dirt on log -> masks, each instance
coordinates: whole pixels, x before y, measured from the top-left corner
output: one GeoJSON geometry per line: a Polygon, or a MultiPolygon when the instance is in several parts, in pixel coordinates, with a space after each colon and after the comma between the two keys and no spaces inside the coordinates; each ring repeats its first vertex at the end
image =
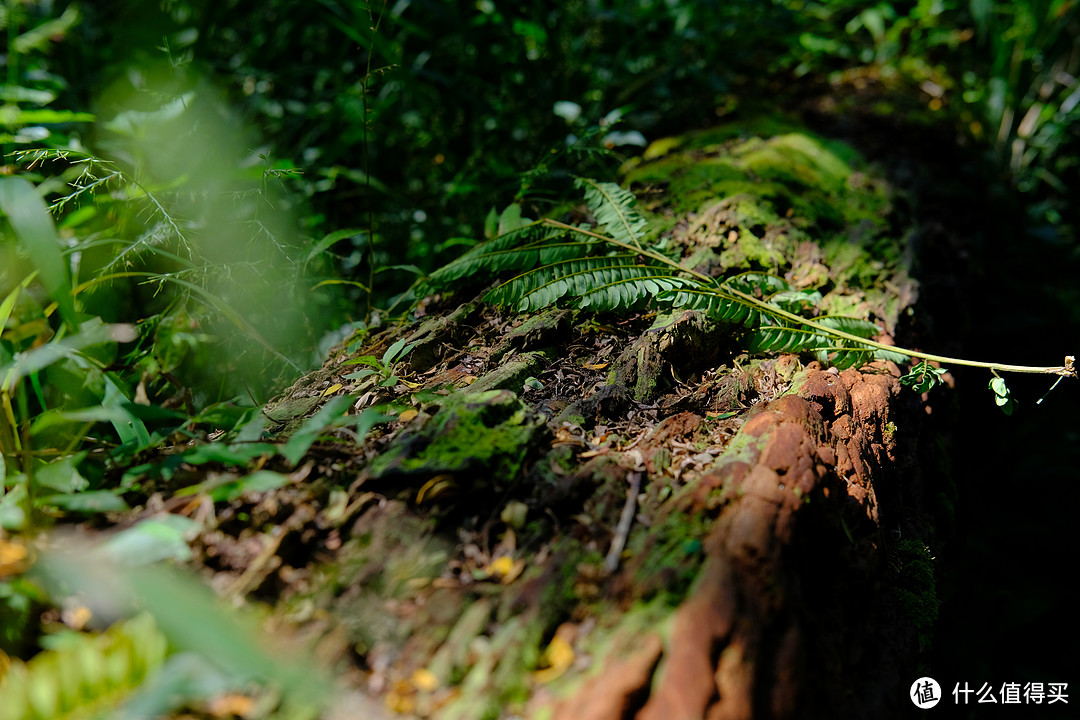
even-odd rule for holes
{"type": "MultiPolygon", "coordinates": [[[[348,413],[367,434],[332,423],[302,461],[315,513],[296,548],[248,584],[256,591],[281,595],[285,615],[319,637],[323,655],[348,665],[353,686],[397,716],[475,719],[504,717],[665,720],[826,717],[907,717],[907,692],[928,649],[937,606],[932,551],[935,525],[947,518],[949,487],[942,474],[935,418],[923,398],[899,386],[900,369],[885,361],[840,371],[798,356],[756,357],[742,352],[740,332],[689,311],[662,318],[647,309],[610,316],[557,307],[526,316],[486,305],[464,286],[457,296],[425,299],[412,322],[354,336],[265,410],[277,437],[311,431],[311,415],[332,398],[349,396],[348,413]],[[380,372],[354,374],[385,354],[400,339],[412,350],[380,372]]],[[[661,237],[681,252],[686,267],[718,277],[752,269],[821,293],[821,311],[875,319],[887,340],[913,326],[917,285],[907,273],[915,232],[901,196],[848,146],[774,123],[767,127],[725,128],[658,143],[625,174],[661,237]]]]}
{"type": "Polygon", "coordinates": [[[899,387],[896,376],[848,371],[837,373],[811,368],[797,392],[777,398],[750,416],[739,433],[753,450],[730,457],[724,455],[703,474],[685,500],[664,511],[715,516],[705,544],[706,561],[689,597],[676,609],[669,631],[635,639],[643,645],[629,659],[609,664],[578,693],[561,703],[554,716],[557,720],[637,717],[646,720],[785,718],[828,715],[890,717],[909,680],[918,649],[886,569],[886,537],[872,530],[881,524],[875,488],[896,480],[897,448],[887,429],[899,387]],[[857,528],[861,541],[840,539],[843,527],[857,528]],[[710,500],[718,492],[729,498],[717,509],[710,500]]]}

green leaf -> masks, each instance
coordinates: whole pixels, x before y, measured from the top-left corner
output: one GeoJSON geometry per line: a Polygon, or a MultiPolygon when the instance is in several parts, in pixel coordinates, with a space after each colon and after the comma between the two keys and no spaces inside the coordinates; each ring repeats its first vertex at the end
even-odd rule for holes
{"type": "Polygon", "coordinates": [[[636,210],[636,196],[614,183],[606,183],[580,177],[575,180],[575,186],[584,190],[587,204],[600,225],[618,242],[641,249],[640,240],[648,226],[647,220],[636,210]]]}
{"type": "Polygon", "coordinates": [[[221,443],[211,443],[203,445],[198,445],[182,454],[183,462],[192,465],[199,465],[209,463],[219,463],[227,466],[238,467],[246,466],[251,460],[264,455],[273,455],[276,451],[276,446],[270,443],[235,443],[228,445],[221,443]]]}
{"type": "Polygon", "coordinates": [[[1003,378],[995,375],[990,381],[989,386],[995,397],[995,404],[1007,415],[1011,415],[1015,409],[1015,402],[1011,395],[1011,391],[1007,387],[1003,378]]]}
{"type": "Polygon", "coordinates": [[[87,362],[81,356],[79,351],[92,346],[114,341],[125,342],[131,340],[131,325],[104,325],[97,318],[86,322],[76,334],[60,340],[55,340],[26,352],[17,354],[9,363],[0,366],[0,389],[11,390],[22,378],[37,372],[62,359],[69,358],[81,363],[87,362]]]}
{"type": "Polygon", "coordinates": [[[771,274],[754,272],[747,272],[725,279],[721,285],[725,288],[730,288],[751,295],[760,294],[766,297],[791,290],[790,286],[784,279],[771,274]]]}
{"type": "Polygon", "coordinates": [[[79,472],[76,465],[85,458],[85,452],[65,457],[42,466],[36,469],[33,475],[36,486],[63,493],[74,493],[84,490],[89,487],[89,483],[79,472]]]}
{"type": "Polygon", "coordinates": [[[37,270],[43,286],[59,307],[61,315],[71,330],[77,330],[78,324],[66,264],[63,257],[52,219],[44,202],[34,186],[21,177],[0,177],[0,210],[7,218],[22,247],[37,270]]]}
{"type": "Polygon", "coordinates": [[[49,109],[32,109],[30,110],[17,110],[9,114],[5,113],[1,116],[3,124],[11,126],[59,124],[77,122],[93,122],[97,117],[90,113],[82,112],[53,110],[49,109]]]}
{"type": "Polygon", "coordinates": [[[19,86],[7,85],[0,85],[0,100],[8,102],[20,103],[27,102],[41,105],[45,105],[55,99],[56,95],[51,91],[28,88],[19,86]]]}
{"type": "Polygon", "coordinates": [[[136,450],[141,450],[150,447],[150,435],[144,423],[129,410],[131,401],[118,386],[109,373],[103,374],[105,386],[105,394],[101,403],[103,407],[117,411],[119,416],[112,420],[112,424],[118,435],[123,445],[129,446],[136,450]]]}
{"type": "Polygon", "coordinates": [[[349,408],[355,399],[348,395],[341,395],[333,398],[328,402],[314,415],[305,422],[281,448],[280,453],[290,464],[294,465],[301,459],[325,428],[334,425],[349,408]]]}
{"type": "Polygon", "coordinates": [[[533,222],[527,218],[523,218],[521,212],[522,208],[520,204],[514,203],[506,207],[499,216],[498,223],[498,234],[504,234],[510,231],[515,230],[533,222]]]}
{"type": "Polygon", "coordinates": [[[344,365],[359,365],[361,364],[370,366],[376,368],[382,368],[383,366],[382,362],[374,356],[367,355],[350,359],[342,363],[344,365]]]}
{"type": "Polygon", "coordinates": [[[483,233],[484,231],[484,237],[490,239],[496,237],[498,234],[498,223],[499,215],[493,205],[485,219],[483,233]]]}
{"type": "Polygon", "coordinates": [[[942,381],[942,377],[947,370],[931,366],[928,362],[924,361],[917,365],[908,373],[900,378],[900,383],[905,386],[912,388],[915,392],[922,393],[927,392],[942,381]]]}
{"type": "Polygon", "coordinates": [[[166,560],[185,562],[191,558],[189,542],[201,529],[200,524],[188,518],[173,514],[166,514],[154,518],[141,520],[131,527],[117,533],[104,543],[103,549],[111,559],[126,566],[138,566],[166,560]]]}
{"type": "Polygon", "coordinates": [[[822,299],[821,293],[817,291],[789,291],[777,292],[769,298],[769,302],[789,312],[796,314],[808,313],[818,307],[822,299]]]}
{"type": "Polygon", "coordinates": [[[325,236],[310,249],[304,261],[309,262],[317,256],[341,240],[351,238],[360,235],[366,235],[366,231],[360,229],[348,228],[333,232],[325,236]]]}
{"type": "Polygon", "coordinates": [[[126,502],[112,490],[96,490],[73,493],[64,493],[45,496],[38,499],[38,504],[52,506],[70,512],[93,514],[108,512],[122,512],[130,509],[126,502]]]}
{"type": "Polygon", "coordinates": [[[79,10],[77,5],[73,3],[58,17],[45,21],[14,38],[13,49],[16,54],[26,54],[33,51],[42,49],[57,37],[61,36],[79,22],[79,10]]]}
{"type": "Polygon", "coordinates": [[[409,353],[413,349],[413,344],[406,345],[406,338],[400,338],[387,349],[381,359],[386,369],[392,364],[409,353]]]}

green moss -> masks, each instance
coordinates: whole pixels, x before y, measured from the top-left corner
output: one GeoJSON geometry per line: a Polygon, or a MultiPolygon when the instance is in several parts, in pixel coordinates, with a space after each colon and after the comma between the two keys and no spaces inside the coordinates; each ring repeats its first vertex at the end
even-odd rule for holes
{"type": "Polygon", "coordinates": [[[631,536],[628,546],[630,553],[639,563],[634,570],[635,580],[634,585],[638,590],[642,599],[662,598],[671,606],[677,605],[686,595],[698,574],[705,558],[702,542],[711,527],[711,519],[700,513],[666,512],[658,527],[653,526],[631,536]]]}
{"type": "Polygon", "coordinates": [[[667,234],[689,246],[690,267],[719,268],[726,274],[750,270],[772,272],[823,292],[822,312],[866,318],[875,315],[885,320],[887,329],[895,326],[901,294],[889,289],[907,285],[907,239],[892,236],[889,220],[894,192],[849,145],[797,130],[784,120],[713,129],[654,144],[643,160],[626,165],[626,181],[632,186],[664,189],[662,205],[656,209],[655,223],[667,234]]]}
{"type": "Polygon", "coordinates": [[[885,425],[883,430],[883,434],[886,439],[892,440],[895,435],[897,431],[897,427],[895,423],[891,421],[887,421],[885,425]]]}
{"type": "Polygon", "coordinates": [[[396,474],[432,476],[446,473],[474,484],[479,479],[502,479],[518,477],[518,471],[529,449],[544,428],[544,421],[520,401],[515,394],[506,390],[490,390],[485,392],[454,395],[447,398],[441,409],[419,429],[403,431],[369,466],[373,477],[378,478],[396,474]]]}
{"type": "Polygon", "coordinates": [[[725,240],[727,248],[720,253],[720,263],[725,269],[750,270],[757,269],[775,273],[784,261],[783,253],[778,249],[767,246],[751,232],[744,228],[740,228],[739,236],[735,241],[725,240]]]}

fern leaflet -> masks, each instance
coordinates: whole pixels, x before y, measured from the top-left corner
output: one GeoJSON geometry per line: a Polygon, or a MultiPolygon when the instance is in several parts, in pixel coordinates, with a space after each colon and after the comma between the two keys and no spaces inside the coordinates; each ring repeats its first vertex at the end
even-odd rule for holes
{"type": "Polygon", "coordinates": [[[575,186],[584,190],[586,201],[598,222],[612,238],[623,245],[641,249],[640,239],[648,227],[648,222],[636,209],[636,199],[633,194],[614,183],[604,183],[585,178],[577,178],[575,186]]]}

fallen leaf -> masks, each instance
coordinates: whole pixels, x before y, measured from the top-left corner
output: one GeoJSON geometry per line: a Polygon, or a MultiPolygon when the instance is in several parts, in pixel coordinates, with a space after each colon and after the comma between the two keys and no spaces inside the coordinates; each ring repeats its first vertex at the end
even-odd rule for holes
{"type": "Polygon", "coordinates": [[[497,579],[503,584],[510,584],[522,573],[525,567],[525,562],[522,558],[515,561],[510,555],[503,555],[493,560],[485,569],[486,574],[497,579]]]}
{"type": "Polygon", "coordinates": [[[211,699],[207,704],[207,712],[212,716],[217,718],[246,717],[252,712],[255,704],[252,698],[244,695],[236,694],[227,694],[211,699]]]}
{"type": "Polygon", "coordinates": [[[28,551],[25,545],[0,539],[0,578],[10,575],[18,574],[26,570],[27,564],[28,551]]]}
{"type": "Polygon", "coordinates": [[[413,686],[418,690],[430,692],[438,688],[438,680],[434,673],[425,668],[418,668],[412,675],[410,679],[413,686]]]}
{"type": "Polygon", "coordinates": [[[446,491],[457,486],[452,475],[444,473],[434,477],[423,485],[418,491],[416,500],[417,504],[421,504],[426,500],[431,500],[446,491]]]}
{"type": "Polygon", "coordinates": [[[534,673],[534,679],[540,683],[550,682],[563,674],[572,666],[575,659],[575,654],[572,643],[577,633],[577,626],[571,623],[564,623],[559,626],[544,653],[544,659],[548,666],[534,673]]]}

